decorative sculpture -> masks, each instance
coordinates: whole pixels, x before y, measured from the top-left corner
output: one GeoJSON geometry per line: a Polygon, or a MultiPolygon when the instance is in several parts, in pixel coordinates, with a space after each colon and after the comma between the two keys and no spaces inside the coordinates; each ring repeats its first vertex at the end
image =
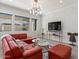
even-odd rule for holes
{"type": "Polygon", "coordinates": [[[69,45],[75,46],[74,42],[76,42],[76,40],[75,36],[78,36],[78,33],[67,33],[70,37],[69,36],[69,41],[73,43],[69,45]]]}

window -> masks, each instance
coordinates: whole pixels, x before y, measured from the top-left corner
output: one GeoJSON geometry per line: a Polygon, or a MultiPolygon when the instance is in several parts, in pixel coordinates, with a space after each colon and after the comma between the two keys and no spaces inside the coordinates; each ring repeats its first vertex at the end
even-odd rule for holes
{"type": "Polygon", "coordinates": [[[37,29],[37,19],[32,19],[32,27],[35,32],[37,29]]]}
{"type": "Polygon", "coordinates": [[[0,31],[11,31],[12,26],[12,22],[11,24],[12,20],[12,15],[4,13],[0,13],[0,31]]]}
{"type": "Polygon", "coordinates": [[[17,16],[16,14],[15,19],[15,30],[18,31],[24,31],[29,30],[29,18],[21,16],[17,16]]]}
{"type": "Polygon", "coordinates": [[[22,16],[14,15],[4,13],[0,13],[0,32],[3,31],[28,31],[30,26],[32,26],[32,28],[35,32],[37,29],[37,19],[32,18],[31,21],[32,19],[32,25],[30,25],[30,18],[22,16]]]}

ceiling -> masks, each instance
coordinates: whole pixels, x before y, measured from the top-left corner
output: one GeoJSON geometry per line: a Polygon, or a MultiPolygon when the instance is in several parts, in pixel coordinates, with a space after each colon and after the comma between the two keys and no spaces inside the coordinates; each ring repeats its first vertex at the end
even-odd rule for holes
{"type": "MultiPolygon", "coordinates": [[[[61,7],[63,7],[76,3],[76,5],[78,1],[76,0],[62,0],[63,2],[61,5],[59,2],[60,0],[39,0],[39,4],[41,8],[42,12],[46,13],[44,12],[46,12],[55,10],[61,7]]],[[[23,9],[28,9],[32,8],[32,4],[33,0],[13,0],[12,2],[8,0],[0,0],[1,3],[7,4],[11,6],[17,7],[23,9]]]]}

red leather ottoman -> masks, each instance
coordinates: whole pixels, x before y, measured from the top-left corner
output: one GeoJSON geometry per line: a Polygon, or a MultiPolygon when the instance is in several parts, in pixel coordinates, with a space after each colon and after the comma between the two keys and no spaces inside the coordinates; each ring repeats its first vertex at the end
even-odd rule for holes
{"type": "Polygon", "coordinates": [[[71,55],[72,48],[68,46],[60,44],[57,45],[53,47],[48,50],[48,55],[49,59],[69,59],[71,55]]]}

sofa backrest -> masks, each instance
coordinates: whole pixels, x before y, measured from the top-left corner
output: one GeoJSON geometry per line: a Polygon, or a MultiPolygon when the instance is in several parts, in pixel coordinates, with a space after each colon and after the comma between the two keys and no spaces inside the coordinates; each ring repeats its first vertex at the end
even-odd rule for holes
{"type": "Polygon", "coordinates": [[[15,58],[18,58],[22,56],[22,53],[20,49],[14,40],[15,39],[11,36],[6,36],[6,41],[7,39],[8,44],[10,47],[12,53],[15,58]]]}
{"type": "Polygon", "coordinates": [[[10,35],[16,39],[26,39],[27,38],[27,34],[12,34],[10,35]]]}

